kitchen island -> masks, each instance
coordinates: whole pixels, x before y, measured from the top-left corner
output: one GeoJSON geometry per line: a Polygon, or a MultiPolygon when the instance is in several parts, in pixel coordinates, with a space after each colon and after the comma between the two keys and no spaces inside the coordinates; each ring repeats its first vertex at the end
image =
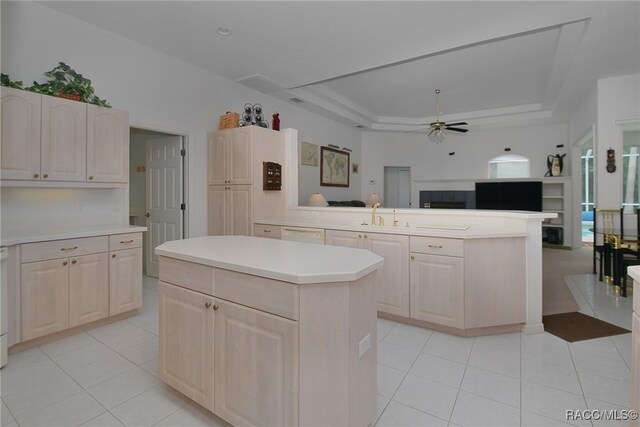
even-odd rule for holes
{"type": "Polygon", "coordinates": [[[164,243],[155,250],[160,257],[160,344],[159,369],[162,380],[233,425],[310,426],[366,426],[373,420],[376,410],[376,270],[384,263],[382,258],[366,250],[326,246],[242,236],[211,236],[164,243]]]}

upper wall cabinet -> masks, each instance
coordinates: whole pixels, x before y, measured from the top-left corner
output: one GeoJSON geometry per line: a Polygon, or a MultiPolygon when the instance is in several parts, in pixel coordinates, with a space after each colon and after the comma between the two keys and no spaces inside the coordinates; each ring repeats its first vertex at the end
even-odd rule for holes
{"type": "Polygon", "coordinates": [[[73,182],[128,183],[129,132],[128,113],[55,97],[44,96],[26,91],[2,87],[1,91],[2,97],[2,162],[1,179],[6,180],[17,180],[73,182]]]}
{"type": "MultiPolygon", "coordinates": [[[[252,184],[252,157],[251,144],[253,138],[260,138],[263,134],[252,135],[252,127],[243,127],[221,132],[209,134],[209,169],[208,184],[213,185],[236,184],[252,184]]],[[[256,141],[257,145],[261,141],[256,141]]]]}

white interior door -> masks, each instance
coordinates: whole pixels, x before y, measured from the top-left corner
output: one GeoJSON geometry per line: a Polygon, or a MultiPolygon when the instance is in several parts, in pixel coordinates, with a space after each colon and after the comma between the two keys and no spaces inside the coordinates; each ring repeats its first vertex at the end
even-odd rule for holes
{"type": "Polygon", "coordinates": [[[178,136],[166,136],[168,137],[151,138],[146,141],[146,220],[147,232],[145,262],[145,269],[148,276],[158,277],[159,273],[158,257],[155,253],[155,248],[165,242],[182,238],[183,211],[181,207],[183,198],[182,191],[182,159],[181,154],[182,138],[178,136]]]}
{"type": "Polygon", "coordinates": [[[410,167],[396,167],[384,166],[384,207],[399,208],[411,208],[410,179],[410,167]]]}

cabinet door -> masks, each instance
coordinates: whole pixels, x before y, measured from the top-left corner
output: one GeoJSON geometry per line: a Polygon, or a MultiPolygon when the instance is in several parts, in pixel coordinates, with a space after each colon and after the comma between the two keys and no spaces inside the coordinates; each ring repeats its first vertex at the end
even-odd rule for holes
{"type": "Polygon", "coordinates": [[[110,252],[109,263],[109,314],[113,315],[142,307],[142,248],[130,249],[110,252]]]}
{"type": "Polygon", "coordinates": [[[41,95],[26,91],[2,87],[1,92],[1,156],[0,175],[2,179],[25,179],[30,180],[39,179],[40,175],[41,106],[41,95]]]}
{"type": "Polygon", "coordinates": [[[207,212],[208,216],[208,235],[224,235],[228,234],[225,225],[228,221],[227,216],[227,198],[228,186],[208,186],[208,208],[207,212]]]}
{"type": "Polygon", "coordinates": [[[343,247],[356,248],[361,248],[363,244],[363,233],[354,232],[348,231],[326,230],[325,235],[325,239],[326,245],[339,246],[343,247]]]}
{"type": "Polygon", "coordinates": [[[59,331],[68,328],[68,258],[60,259],[22,264],[21,272],[22,278],[21,301],[22,341],[25,341],[59,331]]]}
{"type": "Polygon", "coordinates": [[[41,180],[76,181],[85,181],[87,157],[87,104],[70,100],[43,95],[42,100],[41,168],[41,180]]]}
{"type": "Polygon", "coordinates": [[[159,308],[160,334],[159,339],[159,373],[162,380],[209,410],[214,411],[214,372],[213,359],[214,325],[213,298],[206,295],[166,283],[160,281],[159,286],[160,301],[159,308]]]}
{"type": "Polygon", "coordinates": [[[412,253],[410,264],[410,291],[411,295],[410,310],[410,317],[452,327],[462,328],[464,324],[463,267],[463,258],[412,253]]]}
{"type": "Polygon", "coordinates": [[[129,179],[129,121],[127,112],[91,105],[87,105],[87,161],[86,181],[94,182],[127,183],[129,179]]]}
{"type": "Polygon", "coordinates": [[[377,292],[378,310],[387,313],[409,317],[409,237],[396,235],[371,233],[365,233],[364,238],[364,248],[384,258],[384,265],[378,269],[376,288],[377,292]]]}
{"type": "Polygon", "coordinates": [[[69,258],[69,328],[107,317],[109,313],[109,288],[108,253],[103,253],[73,257],[69,258]]]}
{"type": "Polygon", "coordinates": [[[229,182],[232,184],[252,184],[251,151],[251,130],[249,126],[242,128],[238,128],[228,132],[227,137],[227,145],[229,166],[228,175],[229,182]]]}
{"type": "Polygon", "coordinates": [[[222,300],[216,300],[219,307],[215,314],[215,341],[214,348],[215,380],[215,413],[233,425],[252,426],[296,426],[298,419],[297,393],[298,387],[298,327],[295,322],[222,300]]]}
{"type": "Polygon", "coordinates": [[[228,161],[225,147],[227,138],[227,131],[208,134],[208,185],[222,185],[228,183],[228,176],[227,165],[228,161]]]}
{"type": "Polygon", "coordinates": [[[250,236],[253,234],[252,189],[252,185],[233,185],[229,187],[228,193],[227,217],[230,221],[229,228],[226,234],[250,236]]]}

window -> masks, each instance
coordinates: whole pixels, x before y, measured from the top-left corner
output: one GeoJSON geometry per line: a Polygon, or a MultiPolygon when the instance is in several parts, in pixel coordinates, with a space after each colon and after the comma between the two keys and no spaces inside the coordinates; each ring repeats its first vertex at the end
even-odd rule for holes
{"type": "Polygon", "coordinates": [[[581,158],[582,166],[581,170],[582,178],[582,211],[587,212],[592,211],[594,207],[594,154],[592,144],[592,142],[585,145],[582,149],[581,158]]]}
{"type": "Polygon", "coordinates": [[[635,213],[636,208],[640,207],[639,197],[640,189],[640,169],[639,165],[640,145],[640,130],[625,130],[623,133],[623,152],[622,156],[623,180],[623,201],[622,205],[624,209],[624,214],[631,214],[635,213]]]}
{"type": "Polygon", "coordinates": [[[530,168],[529,159],[523,156],[511,154],[507,155],[501,155],[489,160],[489,178],[526,178],[530,177],[530,168]]]}

